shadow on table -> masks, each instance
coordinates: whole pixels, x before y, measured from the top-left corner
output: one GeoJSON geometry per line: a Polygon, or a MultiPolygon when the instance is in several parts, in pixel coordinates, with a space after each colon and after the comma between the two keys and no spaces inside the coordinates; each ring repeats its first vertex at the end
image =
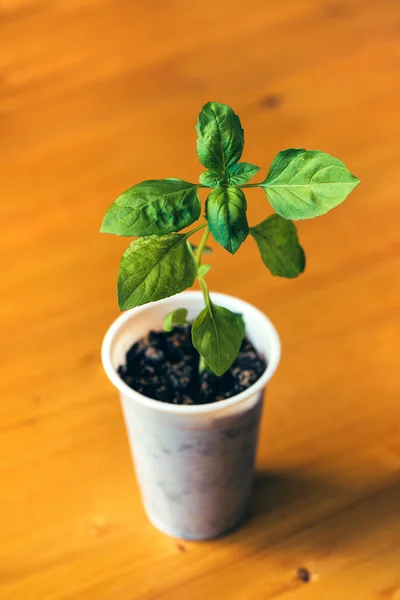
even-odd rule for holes
{"type": "Polygon", "coordinates": [[[376,487],[359,490],[349,489],[327,478],[313,478],[289,472],[258,473],[256,478],[254,500],[251,516],[244,528],[245,541],[256,548],[281,547],[309,551],[318,551],[320,555],[328,555],[346,547],[364,544],[368,539],[384,530],[389,537],[400,539],[400,474],[396,474],[376,487]]]}

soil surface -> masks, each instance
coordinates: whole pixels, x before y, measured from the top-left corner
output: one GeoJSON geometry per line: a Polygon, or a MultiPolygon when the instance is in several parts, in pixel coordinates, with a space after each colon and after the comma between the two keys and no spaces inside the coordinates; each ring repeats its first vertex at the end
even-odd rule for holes
{"type": "Polygon", "coordinates": [[[229,398],[245,390],[257,381],[266,368],[266,361],[255,349],[249,340],[244,339],[239,355],[229,370],[221,378],[208,371],[198,373],[199,356],[191,342],[191,326],[175,327],[172,332],[152,331],[133,345],[126,354],[126,364],[119,367],[118,372],[121,378],[133,389],[150,398],[169,403],[182,405],[205,404],[229,398]]]}

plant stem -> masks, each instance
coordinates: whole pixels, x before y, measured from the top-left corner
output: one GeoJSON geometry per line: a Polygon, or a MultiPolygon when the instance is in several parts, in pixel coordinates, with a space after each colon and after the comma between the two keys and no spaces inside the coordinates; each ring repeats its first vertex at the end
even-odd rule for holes
{"type": "Polygon", "coordinates": [[[198,231],[207,227],[207,223],[204,223],[187,232],[186,235],[187,239],[189,237],[198,231]]]}
{"type": "Polygon", "coordinates": [[[199,374],[208,369],[208,367],[203,357],[200,354],[198,369],[199,374]]]}
{"type": "Polygon", "coordinates": [[[198,277],[199,282],[206,306],[209,307],[210,307],[210,299],[208,287],[205,280],[201,277],[198,277]]]}
{"type": "MultiPolygon", "coordinates": [[[[205,281],[202,277],[198,277],[199,282],[203,295],[206,306],[209,310],[211,313],[211,303],[209,294],[208,287],[205,281]]],[[[205,371],[210,369],[201,354],[199,354],[198,374],[199,373],[200,374],[205,371]]]]}
{"type": "Polygon", "coordinates": [[[210,232],[208,225],[205,225],[205,229],[201,240],[196,253],[196,263],[197,269],[200,267],[201,263],[202,254],[206,245],[207,240],[210,232]]]}
{"type": "Polygon", "coordinates": [[[253,184],[246,184],[240,185],[237,187],[242,188],[251,188],[260,187],[260,183],[257,183],[253,184]]]}
{"type": "MultiPolygon", "coordinates": [[[[196,253],[196,265],[198,270],[201,264],[202,254],[206,245],[207,240],[210,232],[208,224],[205,229],[201,240],[196,253]]],[[[210,309],[210,298],[207,284],[203,277],[198,276],[198,280],[201,288],[206,306],[210,309]]],[[[208,367],[203,357],[200,354],[198,370],[200,374],[201,373],[209,368],[208,367]]]]}

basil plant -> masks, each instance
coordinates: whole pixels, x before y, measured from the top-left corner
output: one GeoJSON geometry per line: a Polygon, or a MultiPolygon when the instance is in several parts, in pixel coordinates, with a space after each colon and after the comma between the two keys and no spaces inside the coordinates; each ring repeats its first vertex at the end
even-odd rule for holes
{"type": "MultiPolygon", "coordinates": [[[[238,354],[245,332],[242,316],[213,303],[209,294],[206,277],[211,265],[202,263],[202,257],[207,251],[206,242],[210,234],[228,253],[235,254],[250,234],[255,239],[263,262],[273,276],[295,278],[305,269],[305,253],[299,242],[294,220],[309,219],[324,214],[341,203],[360,182],[340,160],[319,150],[289,149],[279,152],[271,164],[266,180],[259,183],[248,183],[261,168],[246,162],[240,162],[244,146],[244,132],[239,118],[229,106],[215,102],[208,102],[200,112],[197,125],[197,153],[200,162],[206,170],[199,176],[199,183],[191,183],[181,179],[172,178],[144,181],[123,192],[107,210],[101,228],[102,232],[135,238],[123,254],[118,275],[118,301],[121,311],[174,295],[192,286],[197,278],[204,296],[205,306],[192,325],[192,342],[200,355],[202,368],[209,368],[219,376],[229,369],[238,354]],[[258,186],[265,194],[275,213],[251,228],[247,219],[247,202],[243,189],[258,186]],[[206,189],[208,194],[205,204],[204,220],[197,224],[202,212],[198,189],[206,189]],[[200,230],[204,231],[198,248],[190,243],[191,235],[200,230]]],[[[186,323],[187,311],[182,308],[167,315],[164,325],[167,330],[186,323]]]]}

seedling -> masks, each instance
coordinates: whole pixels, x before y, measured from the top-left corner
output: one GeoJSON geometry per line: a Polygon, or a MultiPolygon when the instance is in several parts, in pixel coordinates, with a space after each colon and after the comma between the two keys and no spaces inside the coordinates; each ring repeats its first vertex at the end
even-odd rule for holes
{"type": "MultiPolygon", "coordinates": [[[[340,160],[318,150],[290,149],[279,152],[273,161],[266,179],[260,183],[247,183],[261,168],[246,162],[240,162],[244,145],[244,133],[239,118],[228,105],[208,101],[199,115],[197,126],[197,152],[200,163],[207,169],[199,176],[199,183],[192,183],[179,179],[148,180],[133,186],[118,197],[106,212],[101,228],[102,232],[125,236],[136,236],[122,256],[118,278],[118,301],[121,311],[174,295],[192,286],[197,278],[204,296],[205,307],[194,320],[192,328],[192,342],[200,355],[202,368],[209,368],[219,376],[229,369],[238,354],[245,332],[242,316],[213,303],[209,294],[206,277],[211,265],[201,263],[209,233],[228,253],[235,254],[249,234],[255,239],[263,262],[273,275],[289,278],[297,277],[305,269],[305,253],[299,242],[296,227],[291,220],[308,219],[324,214],[341,203],[360,182],[340,160]],[[247,204],[243,188],[256,187],[263,189],[275,213],[253,227],[249,227],[246,214],[247,204]],[[205,204],[204,222],[182,233],[177,233],[194,224],[201,216],[199,192],[203,188],[209,191],[205,204]],[[203,229],[203,235],[198,248],[190,243],[191,235],[203,229]]],[[[168,329],[187,323],[187,311],[183,307],[167,315],[164,326],[168,329]]]]}

